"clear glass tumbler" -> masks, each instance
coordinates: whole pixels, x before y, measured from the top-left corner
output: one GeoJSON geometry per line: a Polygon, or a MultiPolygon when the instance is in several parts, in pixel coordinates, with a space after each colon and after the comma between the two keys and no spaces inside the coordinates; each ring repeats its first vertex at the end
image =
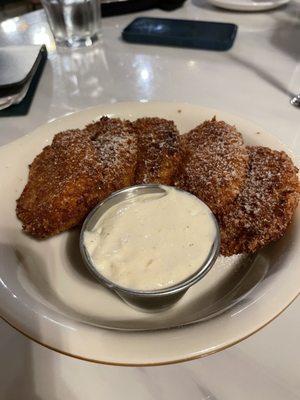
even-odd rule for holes
{"type": "Polygon", "coordinates": [[[44,8],[53,34],[57,45],[72,47],[80,47],[89,46],[99,39],[101,32],[101,17],[100,0],[41,0],[44,8]]]}

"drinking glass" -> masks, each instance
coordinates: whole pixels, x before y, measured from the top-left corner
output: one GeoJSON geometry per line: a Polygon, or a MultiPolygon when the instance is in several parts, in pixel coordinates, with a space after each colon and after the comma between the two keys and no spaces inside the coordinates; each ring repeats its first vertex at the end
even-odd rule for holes
{"type": "Polygon", "coordinates": [[[101,32],[101,17],[100,0],[41,0],[46,13],[50,27],[58,46],[79,47],[89,46],[99,39],[101,32]]]}

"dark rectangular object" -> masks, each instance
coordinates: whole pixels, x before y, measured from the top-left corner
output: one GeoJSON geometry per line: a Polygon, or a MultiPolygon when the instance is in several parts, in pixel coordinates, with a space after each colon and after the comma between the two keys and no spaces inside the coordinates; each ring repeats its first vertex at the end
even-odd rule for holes
{"type": "MultiPolygon", "coordinates": [[[[34,63],[33,67],[28,75],[26,74],[27,78],[31,79],[30,85],[26,94],[24,98],[20,103],[11,105],[7,108],[0,110],[0,117],[21,116],[28,114],[30,107],[38,85],[41,76],[45,65],[47,60],[47,52],[46,48],[43,44],[38,52],[38,55],[34,63]]],[[[15,89],[14,85],[11,86],[15,89]]]]}
{"type": "Polygon", "coordinates": [[[122,37],[125,41],[133,43],[161,45],[193,48],[209,50],[214,50],[223,51],[228,50],[233,46],[237,31],[237,25],[229,23],[225,23],[202,21],[198,21],[160,18],[140,17],[142,18],[137,18],[124,29],[122,33],[122,37]]]}
{"type": "Polygon", "coordinates": [[[165,11],[172,11],[182,6],[186,0],[121,0],[101,0],[101,12],[103,17],[126,14],[131,13],[143,11],[155,8],[161,9],[165,11]]]}
{"type": "Polygon", "coordinates": [[[22,91],[23,88],[33,76],[37,69],[46,51],[46,47],[44,45],[40,46],[16,46],[4,48],[0,48],[0,97],[3,97],[15,94],[22,91]]]}

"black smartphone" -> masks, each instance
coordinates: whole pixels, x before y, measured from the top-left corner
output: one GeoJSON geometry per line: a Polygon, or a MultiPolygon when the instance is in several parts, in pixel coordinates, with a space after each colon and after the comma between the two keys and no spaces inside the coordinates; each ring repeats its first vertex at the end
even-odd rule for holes
{"type": "Polygon", "coordinates": [[[132,22],[122,31],[122,37],[125,41],[133,43],[161,45],[183,47],[211,50],[225,51],[231,48],[235,39],[237,31],[237,25],[228,23],[174,19],[161,18],[139,17],[132,22]]]}

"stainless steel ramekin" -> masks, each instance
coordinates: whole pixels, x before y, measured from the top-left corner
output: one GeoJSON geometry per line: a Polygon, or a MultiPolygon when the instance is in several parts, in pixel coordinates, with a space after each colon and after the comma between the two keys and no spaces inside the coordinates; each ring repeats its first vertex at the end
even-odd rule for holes
{"type": "Polygon", "coordinates": [[[112,194],[93,209],[86,218],[81,229],[80,240],[80,250],[85,263],[89,270],[100,283],[117,293],[126,303],[133,307],[145,312],[156,312],[168,308],[176,303],[186,292],[189,288],[200,280],[206,275],[213,265],[219,253],[220,243],[220,235],[218,223],[212,213],[212,217],[216,227],[216,237],[208,257],[195,273],[179,283],[173,286],[157,290],[150,290],[144,291],[131,289],[120,286],[104,276],[96,269],[90,256],[84,245],[84,232],[93,228],[104,213],[113,206],[122,202],[130,199],[134,200],[135,197],[145,194],[154,193],[165,193],[164,186],[156,184],[144,184],[130,187],[117,191],[112,194]]]}

